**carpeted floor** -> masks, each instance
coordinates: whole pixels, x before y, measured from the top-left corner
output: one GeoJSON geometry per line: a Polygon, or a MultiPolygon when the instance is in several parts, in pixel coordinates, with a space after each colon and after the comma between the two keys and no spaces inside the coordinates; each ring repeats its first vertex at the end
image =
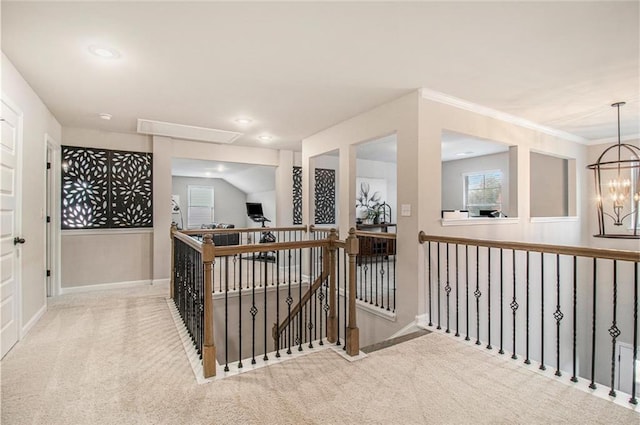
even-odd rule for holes
{"type": "Polygon", "coordinates": [[[157,286],[59,297],[50,301],[49,310],[28,336],[15,347],[1,363],[2,424],[468,424],[586,424],[640,424],[640,415],[482,352],[435,333],[374,352],[365,359],[351,363],[328,350],[234,377],[202,385],[196,383],[164,298],[168,288],[157,286]]]}

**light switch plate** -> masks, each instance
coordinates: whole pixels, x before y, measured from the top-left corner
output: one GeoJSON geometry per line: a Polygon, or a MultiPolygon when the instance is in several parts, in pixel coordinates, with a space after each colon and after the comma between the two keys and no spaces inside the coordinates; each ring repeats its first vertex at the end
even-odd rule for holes
{"type": "Polygon", "coordinates": [[[409,204],[401,204],[401,216],[405,216],[406,217],[411,216],[411,205],[409,204]]]}

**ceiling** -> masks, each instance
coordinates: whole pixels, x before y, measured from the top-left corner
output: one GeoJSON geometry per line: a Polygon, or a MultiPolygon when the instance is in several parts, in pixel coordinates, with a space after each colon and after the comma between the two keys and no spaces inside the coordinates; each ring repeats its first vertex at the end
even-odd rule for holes
{"type": "Polygon", "coordinates": [[[608,105],[621,99],[629,103],[621,110],[623,135],[640,134],[639,2],[407,2],[403,3],[271,2],[2,2],[2,50],[63,125],[121,132],[136,132],[136,119],[142,118],[244,133],[234,144],[299,150],[301,140],[321,130],[419,88],[424,87],[593,140],[616,136],[616,113],[608,105]],[[111,47],[120,53],[119,59],[105,60],[89,53],[89,46],[111,47]],[[111,121],[98,119],[98,112],[113,114],[111,121]],[[237,124],[236,118],[252,118],[251,124],[237,124]],[[270,142],[259,141],[259,135],[273,136],[270,142]]]}
{"type": "Polygon", "coordinates": [[[465,159],[504,152],[508,152],[509,145],[498,142],[460,134],[452,132],[443,132],[441,138],[441,158],[442,162],[465,159]]]}
{"type": "Polygon", "coordinates": [[[179,158],[172,159],[172,176],[196,177],[205,178],[219,178],[225,180],[245,193],[257,193],[267,191],[275,190],[275,167],[237,163],[179,158]]]}

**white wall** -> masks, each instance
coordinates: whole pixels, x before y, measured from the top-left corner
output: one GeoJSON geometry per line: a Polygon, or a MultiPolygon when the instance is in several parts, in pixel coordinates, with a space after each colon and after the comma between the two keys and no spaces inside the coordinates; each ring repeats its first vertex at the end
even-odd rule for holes
{"type": "Polygon", "coordinates": [[[419,304],[423,303],[420,294],[420,277],[415,273],[418,268],[418,250],[416,244],[420,211],[418,192],[420,179],[416,178],[419,171],[418,144],[418,110],[419,100],[417,91],[407,95],[340,123],[302,141],[303,193],[303,222],[308,223],[312,222],[313,212],[313,193],[305,188],[311,187],[313,158],[338,149],[339,153],[339,176],[338,185],[340,189],[338,204],[340,212],[339,227],[343,238],[346,230],[355,225],[356,173],[356,145],[396,133],[397,137],[397,162],[399,166],[397,172],[397,203],[411,205],[411,216],[398,216],[398,262],[397,279],[398,285],[397,304],[401,306],[397,311],[396,321],[387,320],[358,309],[358,319],[362,344],[387,338],[414,319],[420,309],[419,304]]]}
{"type": "Polygon", "coordinates": [[[58,147],[62,139],[61,126],[42,101],[3,53],[1,64],[1,74],[2,97],[20,109],[23,114],[22,160],[19,166],[22,183],[20,216],[21,228],[20,235],[28,242],[20,247],[21,264],[20,299],[21,316],[19,319],[20,333],[24,334],[46,308],[45,255],[45,201],[46,189],[45,184],[46,162],[45,136],[58,147]]]}
{"type": "MultiPolygon", "coordinates": [[[[244,227],[246,220],[246,209],[247,195],[243,192],[223,179],[215,178],[204,178],[172,176],[172,194],[180,196],[180,205],[184,226],[187,227],[188,217],[188,185],[203,186],[210,186],[214,188],[214,221],[218,223],[234,224],[237,227],[244,227]]],[[[179,223],[179,215],[173,214],[173,220],[179,223]]]]}
{"type": "Polygon", "coordinates": [[[509,210],[510,173],[509,160],[509,152],[487,155],[471,158],[442,162],[442,210],[453,209],[460,210],[465,209],[464,200],[464,174],[466,173],[499,170],[503,172],[502,195],[502,210],[505,215],[509,217],[513,215],[509,210]]]}
{"type": "Polygon", "coordinates": [[[569,198],[569,171],[568,160],[547,155],[531,152],[530,157],[530,167],[531,171],[530,188],[531,197],[530,202],[530,213],[531,217],[554,217],[567,216],[569,211],[568,196],[569,198]]]}

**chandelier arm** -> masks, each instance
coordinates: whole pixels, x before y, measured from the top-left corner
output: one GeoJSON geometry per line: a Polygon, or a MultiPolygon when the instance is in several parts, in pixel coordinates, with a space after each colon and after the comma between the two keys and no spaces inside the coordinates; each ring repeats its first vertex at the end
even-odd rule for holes
{"type": "Polygon", "coordinates": [[[601,212],[606,216],[610,217],[614,222],[618,219],[615,217],[611,214],[607,212],[603,211],[601,212]]]}

